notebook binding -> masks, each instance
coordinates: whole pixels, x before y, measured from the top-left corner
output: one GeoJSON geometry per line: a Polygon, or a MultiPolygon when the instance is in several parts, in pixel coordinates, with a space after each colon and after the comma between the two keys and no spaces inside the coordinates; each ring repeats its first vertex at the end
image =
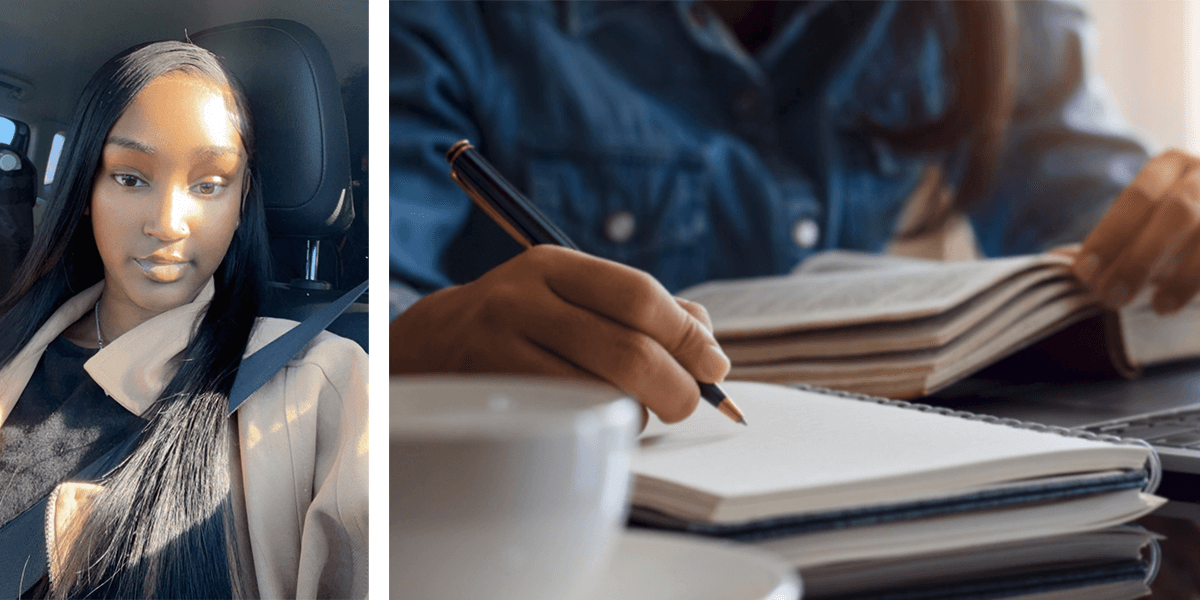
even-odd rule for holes
{"type": "Polygon", "coordinates": [[[1149,547],[1147,572],[1144,581],[1148,587],[1155,581],[1161,568],[1163,558],[1162,555],[1163,552],[1159,540],[1155,537],[1151,537],[1149,547]]]}
{"type": "Polygon", "coordinates": [[[1010,418],[1004,418],[901,400],[894,399],[800,383],[795,383],[788,386],[799,390],[867,402],[947,416],[1035,431],[1051,433],[1068,437],[1130,445],[1137,445],[1147,448],[1150,452],[1146,468],[1148,472],[1147,484],[1142,488],[1145,493],[1153,493],[1161,483],[1162,471],[1161,460],[1155,448],[1145,440],[1133,438],[1125,438],[1109,434],[1101,434],[1088,431],[1044,424],[1010,418]]]}

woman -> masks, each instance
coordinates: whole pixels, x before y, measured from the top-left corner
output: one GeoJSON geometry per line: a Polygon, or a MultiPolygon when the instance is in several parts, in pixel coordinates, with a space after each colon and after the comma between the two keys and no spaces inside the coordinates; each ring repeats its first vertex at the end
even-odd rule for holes
{"type": "Polygon", "coordinates": [[[291,323],[257,318],[258,302],[268,277],[264,212],[253,174],[253,137],[247,103],[214,55],[189,43],[161,42],[133,48],[105,63],[86,86],[68,132],[53,200],[11,292],[0,301],[0,474],[15,492],[0,497],[0,514],[12,517],[50,493],[45,511],[48,576],[26,593],[54,597],[101,596],[134,597],[356,597],[366,595],[366,356],[355,343],[324,333],[228,418],[229,392],[241,358],[286,331],[291,323]],[[66,481],[125,438],[134,440],[129,457],[97,484],[66,481]]]}

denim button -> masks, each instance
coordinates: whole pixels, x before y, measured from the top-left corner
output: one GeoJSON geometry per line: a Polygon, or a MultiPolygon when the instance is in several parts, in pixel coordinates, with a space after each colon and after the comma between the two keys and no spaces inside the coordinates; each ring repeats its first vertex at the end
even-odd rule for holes
{"type": "Polygon", "coordinates": [[[806,249],[812,248],[817,244],[820,234],[819,228],[816,222],[811,219],[802,219],[794,224],[792,231],[792,237],[793,241],[798,247],[806,249]]]}
{"type": "Polygon", "coordinates": [[[606,236],[611,242],[619,244],[628,241],[634,234],[636,227],[636,221],[633,215],[627,211],[619,211],[610,215],[605,222],[605,232],[606,236]]]}
{"type": "Polygon", "coordinates": [[[20,166],[21,162],[15,153],[7,152],[0,152],[0,171],[12,171],[18,169],[20,166]]]}

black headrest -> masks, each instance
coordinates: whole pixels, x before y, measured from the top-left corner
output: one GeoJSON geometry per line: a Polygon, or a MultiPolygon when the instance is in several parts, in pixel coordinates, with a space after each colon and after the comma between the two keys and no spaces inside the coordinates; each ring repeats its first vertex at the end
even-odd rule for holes
{"type": "Polygon", "coordinates": [[[9,144],[0,144],[0,204],[27,204],[32,205],[36,202],[37,189],[36,168],[25,154],[9,144]]]}
{"type": "Polygon", "coordinates": [[[218,55],[243,86],[251,108],[256,133],[257,157],[269,228],[273,236],[315,238],[338,234],[346,230],[354,220],[347,136],[339,83],[326,48],[311,29],[295,21],[273,19],[242,22],[213,28],[190,35],[190,41],[218,55]]]}

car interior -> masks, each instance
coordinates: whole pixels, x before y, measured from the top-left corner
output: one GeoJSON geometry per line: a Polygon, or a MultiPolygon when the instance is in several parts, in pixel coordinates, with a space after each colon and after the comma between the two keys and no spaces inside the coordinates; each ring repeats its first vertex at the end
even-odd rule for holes
{"type": "MultiPolygon", "coordinates": [[[[187,39],[214,52],[236,76],[246,91],[256,128],[258,170],[267,212],[274,271],[263,315],[301,320],[367,279],[366,128],[367,2],[331,2],[268,0],[245,4],[233,0],[157,3],[123,0],[96,3],[68,0],[0,4],[0,294],[5,291],[12,272],[28,248],[46,198],[50,197],[57,157],[77,97],[91,74],[109,57],[137,43],[167,39],[187,39]]],[[[363,295],[326,329],[367,346],[367,294],[363,295]]]]}

